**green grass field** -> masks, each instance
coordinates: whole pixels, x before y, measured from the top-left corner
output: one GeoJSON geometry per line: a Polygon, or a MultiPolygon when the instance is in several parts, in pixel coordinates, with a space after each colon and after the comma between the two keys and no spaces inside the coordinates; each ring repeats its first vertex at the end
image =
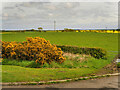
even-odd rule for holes
{"type": "Polygon", "coordinates": [[[78,77],[85,74],[88,74],[94,71],[94,70],[87,69],[85,68],[75,70],[77,69],[69,69],[65,68],[55,69],[50,69],[42,68],[38,69],[32,68],[26,68],[17,66],[3,65],[2,68],[4,71],[3,70],[2,81],[5,82],[17,82],[22,81],[20,82],[25,81],[40,81],[45,80],[60,79],[73,78],[78,77]]]}
{"type": "Polygon", "coordinates": [[[116,33],[102,33],[86,32],[14,32],[10,33],[12,32],[8,32],[3,34],[2,35],[2,41],[16,41],[18,42],[25,41],[27,37],[40,37],[44,38],[48,40],[53,44],[64,45],[70,45],[84,47],[100,47],[106,49],[108,53],[112,58],[113,59],[118,53],[118,34],[116,33]]]}
{"type": "MultiPolygon", "coordinates": [[[[72,69],[68,68],[36,68],[38,69],[34,68],[28,68],[17,66],[7,65],[3,65],[2,68],[2,82],[20,82],[35,81],[43,81],[54,80],[63,79],[76,78],[82,76],[88,76],[88,74],[90,74],[95,73],[98,69],[102,68],[102,65],[103,67],[105,63],[105,60],[104,62],[103,60],[104,64],[102,64],[102,63],[98,65],[99,68],[91,67],[93,68],[70,68],[72,69]]],[[[93,64],[92,65],[93,67],[93,64]]]]}
{"type": "Polygon", "coordinates": [[[53,44],[66,45],[71,45],[83,47],[99,47],[104,48],[108,51],[118,51],[118,34],[108,33],[100,33],[84,32],[12,32],[14,33],[10,33],[2,34],[2,41],[18,41],[16,42],[26,41],[24,40],[28,37],[42,37],[48,40],[51,40],[49,41],[53,44]]]}
{"type": "Polygon", "coordinates": [[[80,63],[76,61],[66,60],[64,63],[60,65],[56,63],[52,63],[51,65],[46,64],[40,68],[29,68],[25,66],[27,65],[31,65],[29,64],[33,62],[31,61],[32,62],[28,61],[25,61],[19,62],[15,60],[3,60],[6,62],[3,62],[9,64],[7,65],[2,65],[2,82],[20,82],[37,81],[41,81],[56,80],[61,79],[76,78],[82,76],[87,76],[89,75],[97,72],[105,66],[105,65],[110,63],[110,60],[98,59],[92,58],[88,58],[88,61],[87,61],[80,63]]]}
{"type": "Polygon", "coordinates": [[[15,32],[11,33],[12,32],[8,33],[1,34],[2,36],[2,41],[18,41],[16,42],[26,41],[24,40],[28,37],[42,37],[48,40],[53,44],[62,45],[70,45],[84,47],[100,47],[106,49],[108,53],[108,59],[106,60],[100,60],[96,61],[97,59],[94,60],[90,62],[84,63],[85,65],[90,66],[92,66],[89,68],[71,68],[73,69],[67,68],[56,68],[58,69],[50,68],[49,69],[43,68],[36,69],[34,68],[27,68],[18,66],[6,65],[2,65],[2,74],[3,82],[8,82],[25,81],[38,81],[45,80],[58,79],[73,78],[78,77],[92,73],[96,72],[97,71],[106,65],[110,63],[111,59],[112,61],[113,59],[118,52],[118,34],[106,33],[101,33],[83,32],[15,32]],[[91,67],[93,66],[95,66],[95,67],[91,67]]]}

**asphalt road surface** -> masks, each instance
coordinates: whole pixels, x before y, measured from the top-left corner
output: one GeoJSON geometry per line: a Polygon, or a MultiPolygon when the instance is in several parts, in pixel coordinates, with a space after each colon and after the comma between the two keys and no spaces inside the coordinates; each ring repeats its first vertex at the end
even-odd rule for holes
{"type": "Polygon", "coordinates": [[[120,87],[119,84],[120,84],[119,79],[120,81],[120,76],[118,79],[118,76],[110,76],[112,77],[107,77],[95,79],[83,80],[79,81],[75,81],[62,83],[57,84],[43,85],[28,85],[14,86],[4,86],[1,88],[46,88],[46,89],[47,90],[47,88],[55,88],[57,90],[58,90],[59,87],[59,89],[60,90],[62,90],[60,88],[117,88],[117,90],[118,90],[118,87],[120,87]]]}

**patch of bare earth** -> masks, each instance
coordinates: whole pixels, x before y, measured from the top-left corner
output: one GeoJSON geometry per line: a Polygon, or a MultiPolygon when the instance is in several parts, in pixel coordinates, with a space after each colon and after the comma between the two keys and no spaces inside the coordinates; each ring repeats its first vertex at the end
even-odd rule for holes
{"type": "Polygon", "coordinates": [[[72,60],[76,60],[82,62],[89,60],[87,59],[91,57],[90,55],[80,54],[67,53],[63,52],[63,56],[66,57],[68,58],[66,59],[72,60]]]}

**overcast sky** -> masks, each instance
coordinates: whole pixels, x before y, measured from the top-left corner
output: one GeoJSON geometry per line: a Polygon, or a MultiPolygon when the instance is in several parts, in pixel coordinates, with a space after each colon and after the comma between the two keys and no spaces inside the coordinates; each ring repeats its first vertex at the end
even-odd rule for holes
{"type": "Polygon", "coordinates": [[[43,29],[54,29],[54,19],[56,22],[56,28],[59,29],[69,28],[80,29],[92,29],[111,28],[118,28],[118,3],[116,2],[9,2],[5,2],[3,3],[2,4],[2,18],[1,17],[2,21],[2,29],[36,29],[39,27],[43,27],[43,29]]]}

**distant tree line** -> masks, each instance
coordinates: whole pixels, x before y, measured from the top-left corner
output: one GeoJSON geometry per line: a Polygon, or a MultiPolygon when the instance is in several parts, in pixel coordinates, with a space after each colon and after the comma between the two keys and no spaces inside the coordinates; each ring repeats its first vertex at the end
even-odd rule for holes
{"type": "Polygon", "coordinates": [[[75,29],[64,28],[64,30],[45,30],[43,31],[43,28],[42,27],[38,27],[38,29],[37,30],[33,29],[27,30],[0,30],[3,32],[25,32],[29,31],[33,32],[37,31],[37,32],[109,32],[107,31],[112,32],[116,32],[116,31],[120,32],[120,29],[114,29],[108,30],[104,29],[98,30],[81,30],[77,29],[79,30],[75,29]]]}

